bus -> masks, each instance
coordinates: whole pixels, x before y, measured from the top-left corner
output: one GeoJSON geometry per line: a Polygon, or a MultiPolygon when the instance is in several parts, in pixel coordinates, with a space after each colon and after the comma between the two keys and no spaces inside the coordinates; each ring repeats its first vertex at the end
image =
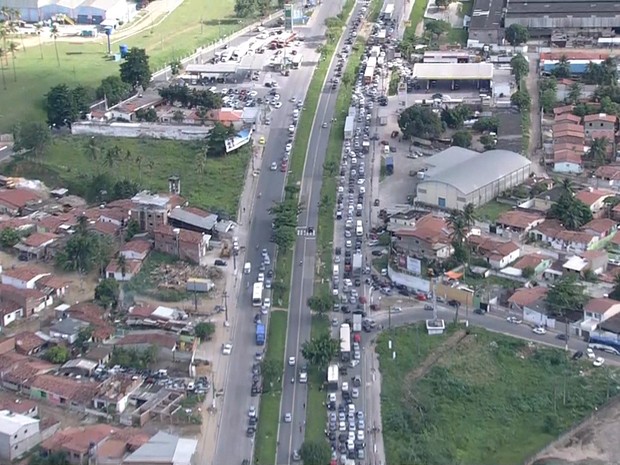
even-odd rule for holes
{"type": "Polygon", "coordinates": [[[341,324],[340,331],[340,354],[342,362],[346,362],[350,360],[351,345],[350,336],[350,328],[349,324],[341,324]]]}
{"type": "Polygon", "coordinates": [[[259,282],[257,282],[253,285],[252,304],[255,307],[259,307],[262,305],[263,289],[263,283],[259,282]]]}
{"type": "Polygon", "coordinates": [[[363,227],[362,220],[357,220],[356,223],[356,236],[360,237],[363,236],[363,227]]]}

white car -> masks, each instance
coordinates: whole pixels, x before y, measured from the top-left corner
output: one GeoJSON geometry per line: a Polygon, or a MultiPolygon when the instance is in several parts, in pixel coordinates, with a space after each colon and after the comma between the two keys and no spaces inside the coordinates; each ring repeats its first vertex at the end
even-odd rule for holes
{"type": "Polygon", "coordinates": [[[349,386],[348,382],[343,382],[341,386],[342,393],[343,392],[348,392],[349,388],[349,386]]]}
{"type": "Polygon", "coordinates": [[[295,103],[297,100],[298,99],[294,96],[290,98],[290,102],[295,103]]]}
{"type": "Polygon", "coordinates": [[[365,435],[363,430],[357,430],[356,440],[357,439],[359,441],[364,441],[365,439],[365,435]]]}
{"type": "Polygon", "coordinates": [[[360,398],[359,397],[359,389],[357,388],[353,388],[351,393],[351,397],[354,399],[360,398]]]}
{"type": "Polygon", "coordinates": [[[287,143],[285,147],[286,152],[289,153],[292,149],[292,145],[291,143],[287,143]]]}
{"type": "Polygon", "coordinates": [[[270,298],[264,298],[263,301],[263,306],[267,308],[270,308],[271,304],[270,298]]]}
{"type": "Polygon", "coordinates": [[[226,343],[222,345],[222,354],[225,355],[230,355],[232,352],[233,345],[230,343],[226,343]]]}
{"type": "Polygon", "coordinates": [[[273,171],[277,171],[278,167],[277,163],[276,162],[272,162],[270,166],[270,170],[273,171]]]}
{"type": "Polygon", "coordinates": [[[273,104],[274,108],[278,109],[282,107],[282,103],[278,101],[277,101],[273,104]]]}
{"type": "Polygon", "coordinates": [[[517,324],[521,324],[522,322],[522,320],[514,316],[510,316],[506,318],[509,323],[517,324]]]}
{"type": "Polygon", "coordinates": [[[278,101],[280,100],[280,94],[276,94],[273,96],[273,100],[278,101]]]}
{"type": "Polygon", "coordinates": [[[289,357],[288,361],[288,365],[290,366],[294,366],[296,363],[296,358],[294,356],[290,356],[292,357],[289,357]]]}
{"type": "Polygon", "coordinates": [[[284,417],[283,419],[285,423],[291,423],[292,419],[292,417],[291,413],[285,413],[284,417]]]}
{"type": "Polygon", "coordinates": [[[595,359],[596,357],[596,356],[592,348],[588,347],[586,350],[586,354],[589,359],[595,359]]]}
{"type": "Polygon", "coordinates": [[[217,87],[215,86],[213,86],[209,88],[209,91],[213,93],[217,92],[217,87]]]}
{"type": "Polygon", "coordinates": [[[288,128],[289,133],[294,133],[295,131],[295,127],[294,125],[290,125],[288,128]]]}
{"type": "Polygon", "coordinates": [[[250,406],[248,413],[248,416],[251,417],[255,417],[256,415],[256,408],[254,406],[250,406]]]}
{"type": "Polygon", "coordinates": [[[265,273],[260,272],[262,273],[258,273],[257,282],[261,283],[264,282],[265,277],[264,274],[265,273]]]}
{"type": "Polygon", "coordinates": [[[537,334],[538,335],[542,335],[546,334],[546,330],[544,327],[540,326],[533,328],[533,333],[537,334]]]}
{"type": "Polygon", "coordinates": [[[602,357],[597,357],[593,362],[593,366],[596,367],[600,367],[605,363],[605,359],[602,357]]]}
{"type": "Polygon", "coordinates": [[[248,95],[251,97],[256,97],[258,94],[258,92],[253,90],[248,93],[248,95]]]}

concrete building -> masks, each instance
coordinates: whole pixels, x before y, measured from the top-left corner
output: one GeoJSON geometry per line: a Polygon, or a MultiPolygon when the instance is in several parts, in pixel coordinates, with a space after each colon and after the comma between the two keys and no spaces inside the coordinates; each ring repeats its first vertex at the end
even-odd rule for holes
{"type": "Polygon", "coordinates": [[[197,441],[193,439],[182,438],[160,431],[147,442],[130,455],[124,459],[123,463],[127,465],[191,465],[197,446],[197,441]]]}
{"type": "Polygon", "coordinates": [[[172,210],[176,207],[184,204],[185,200],[178,195],[174,194],[153,194],[147,191],[141,191],[132,198],[131,217],[139,223],[141,230],[148,232],[153,232],[157,227],[168,224],[168,218],[172,210]]]}
{"type": "Polygon", "coordinates": [[[175,228],[167,225],[163,225],[154,230],[155,246],[155,250],[178,257],[179,259],[205,266],[207,263],[207,252],[211,236],[203,233],[175,228]]]}
{"type": "Polygon", "coordinates": [[[472,14],[469,26],[468,47],[480,47],[484,45],[499,44],[502,37],[502,24],[503,9],[505,6],[505,0],[475,0],[472,14]]]}
{"type": "Polygon", "coordinates": [[[468,203],[480,206],[494,199],[503,192],[524,182],[529,177],[531,170],[531,161],[516,153],[504,150],[493,150],[481,153],[458,147],[451,147],[425,160],[430,168],[425,172],[423,180],[418,183],[416,201],[445,209],[461,209],[468,203]]]}
{"type": "Polygon", "coordinates": [[[13,461],[21,456],[40,443],[41,439],[39,427],[39,420],[25,415],[14,413],[8,410],[2,410],[0,413],[0,460],[7,462],[13,461]]]}
{"type": "Polygon", "coordinates": [[[136,14],[136,10],[135,3],[131,3],[126,0],[85,0],[75,8],[74,17],[79,24],[100,24],[106,20],[114,21],[122,23],[127,22],[136,14]]]}

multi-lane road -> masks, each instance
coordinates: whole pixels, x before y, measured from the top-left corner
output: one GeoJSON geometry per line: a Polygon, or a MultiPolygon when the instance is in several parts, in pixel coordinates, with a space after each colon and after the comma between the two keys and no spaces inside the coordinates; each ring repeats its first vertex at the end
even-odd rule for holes
{"type": "MultiPolygon", "coordinates": [[[[255,168],[262,168],[256,182],[254,202],[252,209],[244,260],[252,263],[253,273],[242,276],[240,297],[237,306],[237,316],[232,323],[231,334],[234,344],[224,387],[225,392],[213,464],[238,464],[253,455],[253,441],[246,437],[247,413],[251,405],[258,406],[258,398],[250,397],[251,381],[251,368],[254,362],[255,346],[255,325],[253,319],[255,312],[251,304],[252,285],[256,279],[256,269],[262,260],[261,249],[266,248],[273,260],[276,248],[271,242],[271,217],[266,211],[276,203],[282,200],[286,179],[280,171],[269,171],[272,162],[280,163],[289,135],[288,128],[291,123],[294,104],[290,103],[291,98],[304,99],[306,90],[309,86],[315,66],[305,55],[301,68],[291,72],[289,77],[277,77],[282,108],[271,112],[271,121],[262,160],[256,160],[255,168]]],[[[305,37],[305,44],[312,47],[324,35],[326,18],[334,16],[340,11],[342,3],[329,1],[319,6],[309,26],[296,28],[296,32],[305,37]]],[[[312,160],[322,152],[309,151],[304,175],[303,190],[307,192],[313,191],[313,203],[317,203],[323,161],[312,160]]],[[[299,295],[292,294],[289,321],[289,333],[301,334],[301,329],[293,332],[293,327],[301,328],[301,309],[299,305],[299,295]]],[[[302,277],[295,269],[294,287],[301,287],[301,281],[311,285],[313,271],[308,269],[302,277]]],[[[323,102],[317,114],[328,113],[323,102]]],[[[309,335],[310,322],[309,318],[303,325],[309,335]]],[[[232,47],[244,41],[243,37],[232,42],[232,47]]],[[[304,249],[297,247],[297,257],[304,253],[304,249]]],[[[288,463],[291,454],[277,453],[289,456],[282,463],[288,463]]],[[[313,145],[321,137],[313,135],[313,145]]],[[[316,223],[316,208],[311,213],[316,223]]],[[[304,254],[315,253],[307,249],[304,254]]],[[[314,221],[311,215],[307,221],[314,221]]],[[[333,114],[333,103],[330,110],[333,114]]]]}

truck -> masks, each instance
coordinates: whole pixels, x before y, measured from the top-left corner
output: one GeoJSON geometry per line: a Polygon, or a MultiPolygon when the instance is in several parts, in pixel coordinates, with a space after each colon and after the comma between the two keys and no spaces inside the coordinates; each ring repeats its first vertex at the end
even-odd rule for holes
{"type": "Polygon", "coordinates": [[[357,313],[353,315],[353,332],[356,333],[360,333],[362,330],[362,315],[357,313]]]}
{"type": "Polygon", "coordinates": [[[344,139],[346,140],[350,140],[353,138],[355,121],[353,116],[347,116],[345,120],[344,133],[344,139]]]}
{"type": "Polygon", "coordinates": [[[382,19],[385,20],[392,20],[394,13],[394,3],[390,3],[386,5],[384,10],[382,14],[382,19]]]}
{"type": "Polygon", "coordinates": [[[340,354],[342,362],[346,362],[350,360],[351,352],[351,341],[350,337],[351,335],[350,325],[345,323],[340,326],[340,354]]]}
{"type": "Polygon", "coordinates": [[[354,276],[361,276],[362,272],[362,270],[363,258],[362,253],[354,253],[352,259],[352,271],[354,276]]]}
{"type": "Polygon", "coordinates": [[[332,364],[328,366],[327,377],[327,387],[328,391],[337,391],[339,388],[339,368],[337,364],[332,364]]]}
{"type": "Polygon", "coordinates": [[[367,66],[365,70],[364,77],[364,84],[368,84],[372,83],[374,76],[374,71],[375,71],[373,67],[369,67],[367,66]]]}
{"type": "Polygon", "coordinates": [[[388,156],[390,157],[386,157],[385,164],[385,169],[386,175],[392,175],[394,172],[394,160],[392,156],[388,156]]]}
{"type": "Polygon", "coordinates": [[[261,346],[265,344],[266,336],[266,330],[265,326],[262,322],[258,322],[256,325],[256,335],[255,333],[256,340],[256,344],[260,346],[261,346]]]}

